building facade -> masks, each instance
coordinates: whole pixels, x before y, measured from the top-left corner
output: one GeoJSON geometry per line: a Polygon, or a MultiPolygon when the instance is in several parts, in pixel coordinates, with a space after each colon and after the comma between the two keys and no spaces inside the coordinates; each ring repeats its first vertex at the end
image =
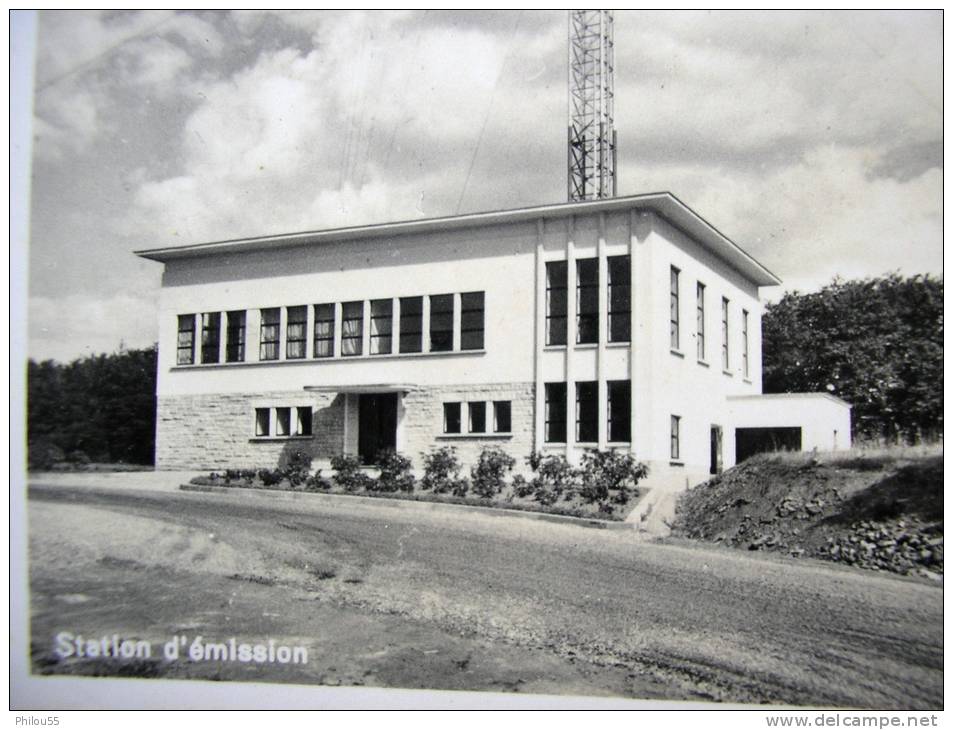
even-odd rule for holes
{"type": "Polygon", "coordinates": [[[563,454],[576,463],[587,448],[625,449],[650,465],[651,483],[678,488],[735,463],[738,428],[799,428],[799,448],[849,447],[849,406],[828,396],[810,395],[774,425],[770,414],[786,411],[784,402],[761,408],[761,306],[758,288],[780,284],[776,277],[669,193],[478,214],[140,251],[139,255],[165,264],[159,306],[158,409],[156,455],[158,469],[270,468],[295,449],[310,452],[319,466],[339,453],[357,454],[368,464],[381,448],[395,448],[421,466],[421,454],[439,445],[453,445],[464,463],[472,463],[485,445],[500,445],[522,464],[531,451],[563,454]],[[809,399],[824,399],[840,420],[833,426],[815,422],[809,399]]]}

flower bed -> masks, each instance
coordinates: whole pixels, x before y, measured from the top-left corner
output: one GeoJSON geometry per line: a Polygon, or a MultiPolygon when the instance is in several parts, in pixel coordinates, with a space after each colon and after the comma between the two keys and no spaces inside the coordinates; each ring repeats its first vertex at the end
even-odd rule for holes
{"type": "Polygon", "coordinates": [[[190,482],[195,485],[341,494],[519,510],[582,518],[592,518],[611,521],[624,521],[644,493],[635,484],[648,473],[643,465],[618,452],[592,452],[586,455],[580,468],[571,467],[563,457],[532,455],[526,460],[535,474],[529,481],[521,475],[509,477],[516,461],[497,448],[487,447],[468,477],[460,476],[461,468],[452,447],[442,447],[422,456],[425,468],[423,478],[417,481],[411,474],[412,463],[408,458],[390,451],[378,455],[378,476],[371,476],[354,457],[342,456],[332,458],[333,476],[329,479],[310,470],[310,457],[293,453],[285,467],[274,470],[231,470],[193,478],[190,482]]]}

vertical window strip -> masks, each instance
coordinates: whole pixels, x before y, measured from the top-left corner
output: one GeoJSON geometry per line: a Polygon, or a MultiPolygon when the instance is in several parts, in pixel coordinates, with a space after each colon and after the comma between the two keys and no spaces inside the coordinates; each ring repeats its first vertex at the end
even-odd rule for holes
{"type": "Polygon", "coordinates": [[[300,359],[305,357],[306,352],[307,306],[302,306],[287,307],[286,344],[286,359],[300,359]]]}
{"type": "Polygon", "coordinates": [[[577,260],[576,310],[577,314],[576,340],[577,344],[588,344],[597,343],[599,339],[599,270],[597,258],[577,260]]]}
{"type": "Polygon", "coordinates": [[[261,437],[265,437],[270,436],[270,408],[256,408],[255,411],[256,418],[255,435],[261,437]]]}
{"type": "Polygon", "coordinates": [[[608,298],[609,342],[629,342],[631,338],[631,274],[630,255],[608,257],[608,298]]]}
{"type": "Polygon", "coordinates": [[[279,356],[280,330],[280,308],[261,309],[260,355],[260,360],[265,361],[277,360],[279,356]]]}
{"type": "Polygon", "coordinates": [[[435,352],[442,351],[451,351],[453,347],[454,303],[454,294],[430,295],[430,350],[435,352]]]}
{"type": "Polygon", "coordinates": [[[335,304],[316,304],[314,308],[314,347],[313,358],[334,357],[335,304]]]}
{"type": "Polygon", "coordinates": [[[308,407],[297,407],[296,435],[303,436],[311,436],[313,432],[313,413],[312,409],[309,405],[308,407]]]}
{"type": "Polygon", "coordinates": [[[546,345],[551,346],[566,345],[567,341],[568,278],[567,261],[554,261],[546,263],[546,345]]]}
{"type": "Polygon", "coordinates": [[[485,345],[485,292],[470,292],[461,294],[461,350],[483,350],[485,345]]]}
{"type": "Polygon", "coordinates": [[[680,423],[681,417],[676,415],[671,415],[670,438],[670,456],[671,460],[676,461],[680,460],[680,423]]]}
{"type": "Polygon", "coordinates": [[[581,443],[594,443],[598,441],[598,385],[596,381],[576,382],[576,442],[581,443]]]}
{"type": "Polygon", "coordinates": [[[613,442],[631,442],[631,385],[629,379],[619,381],[608,381],[607,385],[608,399],[608,441],[613,442]]]}
{"type": "Polygon", "coordinates": [[[545,442],[550,443],[564,443],[566,439],[566,383],[545,383],[545,442]]]}
{"type": "Polygon", "coordinates": [[[360,356],[363,351],[363,312],[364,304],[362,300],[342,303],[342,327],[341,350],[342,356],[360,356]]]}
{"type": "Polygon", "coordinates": [[[195,314],[178,315],[177,346],[177,356],[176,361],[177,365],[186,365],[194,363],[195,320],[195,314]]]}
{"type": "Polygon", "coordinates": [[[697,317],[696,321],[697,339],[697,359],[705,362],[705,286],[702,282],[697,282],[697,317]]]}
{"type": "Polygon", "coordinates": [[[723,370],[728,371],[730,366],[729,355],[729,299],[722,297],[722,364],[723,370]]]}
{"type": "Polygon", "coordinates": [[[423,303],[422,297],[405,297],[400,299],[400,345],[399,349],[401,353],[416,353],[422,351],[422,331],[423,303]]]}
{"type": "Polygon", "coordinates": [[[391,354],[393,350],[393,301],[389,299],[371,301],[371,321],[370,348],[371,354],[391,354]]]}
{"type": "Polygon", "coordinates": [[[230,311],[226,313],[226,362],[243,362],[245,358],[245,341],[246,313],[243,309],[236,311],[230,311]]]}
{"type": "Polygon", "coordinates": [[[201,360],[202,364],[219,362],[221,312],[202,313],[202,337],[201,360]]]}
{"type": "Polygon", "coordinates": [[[743,366],[743,374],[745,378],[749,378],[749,334],[748,330],[749,320],[749,314],[747,310],[742,310],[742,342],[743,348],[742,352],[743,366]]]}
{"type": "Polygon", "coordinates": [[[679,350],[679,275],[680,271],[676,267],[672,266],[670,270],[670,347],[674,350],[679,350]]]}

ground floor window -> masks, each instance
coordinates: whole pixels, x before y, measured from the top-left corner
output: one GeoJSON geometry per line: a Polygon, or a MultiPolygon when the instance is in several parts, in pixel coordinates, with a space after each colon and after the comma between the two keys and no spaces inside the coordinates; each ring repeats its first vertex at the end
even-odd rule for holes
{"type": "Polygon", "coordinates": [[[576,382],[576,442],[581,443],[594,443],[598,441],[598,385],[596,381],[576,382]]]}
{"type": "Polygon", "coordinates": [[[481,401],[468,403],[469,421],[469,433],[486,433],[486,403],[481,401]]]}
{"type": "Polygon", "coordinates": [[[608,381],[607,385],[608,397],[608,441],[613,442],[629,442],[631,438],[631,386],[629,380],[608,381]]]}
{"type": "Polygon", "coordinates": [[[499,433],[509,433],[511,430],[511,401],[494,401],[493,405],[494,413],[494,432],[499,433]]]}
{"type": "Polygon", "coordinates": [[[545,442],[550,443],[562,443],[566,441],[566,383],[545,383],[545,442]]]}
{"type": "Polygon", "coordinates": [[[449,434],[459,434],[461,431],[461,403],[457,402],[443,403],[444,417],[444,433],[449,434]]]}
{"type": "Polygon", "coordinates": [[[261,407],[255,408],[255,437],[267,437],[286,438],[308,436],[313,435],[313,412],[311,406],[280,406],[276,407],[261,407]]]}

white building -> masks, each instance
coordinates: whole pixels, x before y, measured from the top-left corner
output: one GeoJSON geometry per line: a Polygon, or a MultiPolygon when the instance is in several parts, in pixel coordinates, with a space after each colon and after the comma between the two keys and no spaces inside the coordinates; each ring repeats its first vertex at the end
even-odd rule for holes
{"type": "Polygon", "coordinates": [[[486,444],[500,445],[522,463],[531,450],[564,454],[575,462],[586,448],[625,448],[650,465],[650,484],[681,488],[735,463],[736,453],[778,435],[786,445],[827,450],[850,446],[850,406],[828,395],[761,396],[761,287],[780,284],[778,278],[669,193],[146,250],[137,254],[165,264],[159,308],[157,469],[200,469],[274,466],[285,452],[307,450],[320,464],[339,452],[359,454],[369,463],[380,448],[393,447],[421,465],[420,453],[449,443],[470,463],[486,444]]]}

